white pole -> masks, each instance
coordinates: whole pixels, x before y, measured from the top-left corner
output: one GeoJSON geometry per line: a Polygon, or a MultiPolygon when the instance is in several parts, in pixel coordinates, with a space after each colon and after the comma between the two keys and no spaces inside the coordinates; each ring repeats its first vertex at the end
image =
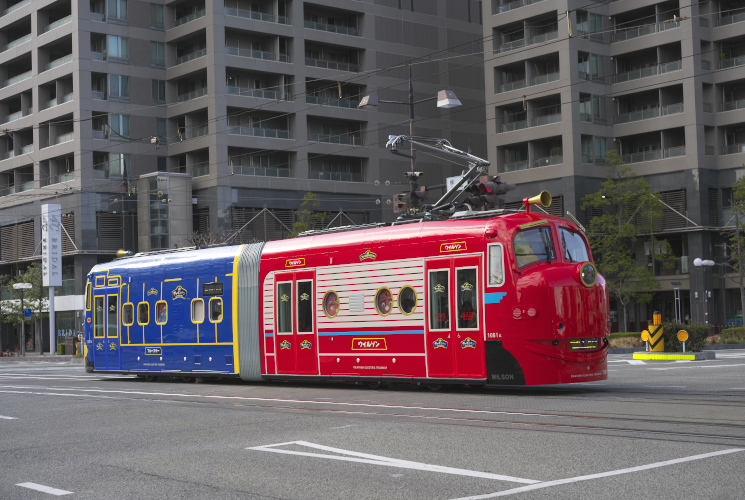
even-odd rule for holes
{"type": "Polygon", "coordinates": [[[49,318],[50,340],[50,355],[57,355],[56,337],[56,328],[55,303],[55,286],[49,286],[49,318]]]}

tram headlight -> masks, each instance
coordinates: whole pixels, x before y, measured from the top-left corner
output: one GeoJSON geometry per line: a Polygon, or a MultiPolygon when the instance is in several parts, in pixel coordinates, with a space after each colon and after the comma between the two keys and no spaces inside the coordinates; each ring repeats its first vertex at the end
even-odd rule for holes
{"type": "Polygon", "coordinates": [[[596,282],[598,274],[597,269],[593,263],[589,262],[585,262],[580,264],[576,268],[576,277],[581,283],[587,287],[592,287],[596,282]]]}

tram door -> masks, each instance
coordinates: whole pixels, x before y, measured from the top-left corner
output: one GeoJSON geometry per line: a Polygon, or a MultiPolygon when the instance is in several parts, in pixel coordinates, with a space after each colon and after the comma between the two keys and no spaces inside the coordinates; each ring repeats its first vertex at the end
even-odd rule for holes
{"type": "Polygon", "coordinates": [[[485,352],[483,328],[483,305],[481,285],[481,259],[476,256],[429,260],[426,265],[427,279],[427,334],[428,377],[437,377],[481,378],[485,377],[485,352]]]}
{"type": "Polygon", "coordinates": [[[117,370],[121,368],[120,358],[119,325],[119,286],[113,286],[104,288],[98,288],[93,290],[93,304],[94,339],[93,347],[95,368],[117,370]]]}
{"type": "Polygon", "coordinates": [[[275,310],[275,343],[275,351],[278,374],[300,374],[311,375],[319,373],[318,356],[318,343],[315,318],[316,308],[315,300],[314,271],[289,272],[276,275],[274,304],[275,310]]]}

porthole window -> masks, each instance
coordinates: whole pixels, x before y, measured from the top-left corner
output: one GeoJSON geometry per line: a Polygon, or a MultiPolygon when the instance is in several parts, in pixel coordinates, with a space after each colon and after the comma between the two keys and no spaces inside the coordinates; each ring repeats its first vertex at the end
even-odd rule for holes
{"type": "Polygon", "coordinates": [[[399,308],[403,314],[408,315],[412,314],[415,310],[417,306],[417,296],[416,292],[413,287],[409,286],[404,286],[400,291],[398,297],[398,304],[399,308]]]}
{"type": "Polygon", "coordinates": [[[122,308],[122,323],[126,326],[132,326],[134,323],[134,305],[131,303],[125,303],[122,308]]]}
{"type": "Polygon", "coordinates": [[[376,308],[379,314],[385,316],[391,313],[393,307],[392,292],[387,288],[381,288],[376,295],[375,302],[376,308]]]}
{"type": "Polygon", "coordinates": [[[149,314],[150,310],[150,304],[147,302],[140,302],[138,305],[138,310],[137,317],[138,325],[145,325],[149,324],[150,320],[149,314]]]}
{"type": "Polygon", "coordinates": [[[326,316],[330,318],[333,318],[337,316],[339,311],[340,306],[338,294],[333,291],[329,291],[324,295],[323,302],[323,309],[326,316]]]}
{"type": "Polygon", "coordinates": [[[157,301],[156,304],[156,312],[155,323],[159,325],[165,325],[168,321],[168,305],[166,301],[157,301]]]}
{"type": "Polygon", "coordinates": [[[217,323],[223,321],[223,298],[214,297],[210,299],[209,306],[209,316],[210,322],[217,323]]]}

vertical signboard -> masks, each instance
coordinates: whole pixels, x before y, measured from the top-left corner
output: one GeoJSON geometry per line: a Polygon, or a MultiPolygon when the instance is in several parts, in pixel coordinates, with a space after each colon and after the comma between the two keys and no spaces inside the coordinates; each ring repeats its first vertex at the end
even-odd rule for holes
{"type": "Polygon", "coordinates": [[[43,279],[43,286],[62,286],[62,250],[61,227],[61,206],[58,204],[47,204],[42,205],[41,222],[42,269],[43,279]]]}

